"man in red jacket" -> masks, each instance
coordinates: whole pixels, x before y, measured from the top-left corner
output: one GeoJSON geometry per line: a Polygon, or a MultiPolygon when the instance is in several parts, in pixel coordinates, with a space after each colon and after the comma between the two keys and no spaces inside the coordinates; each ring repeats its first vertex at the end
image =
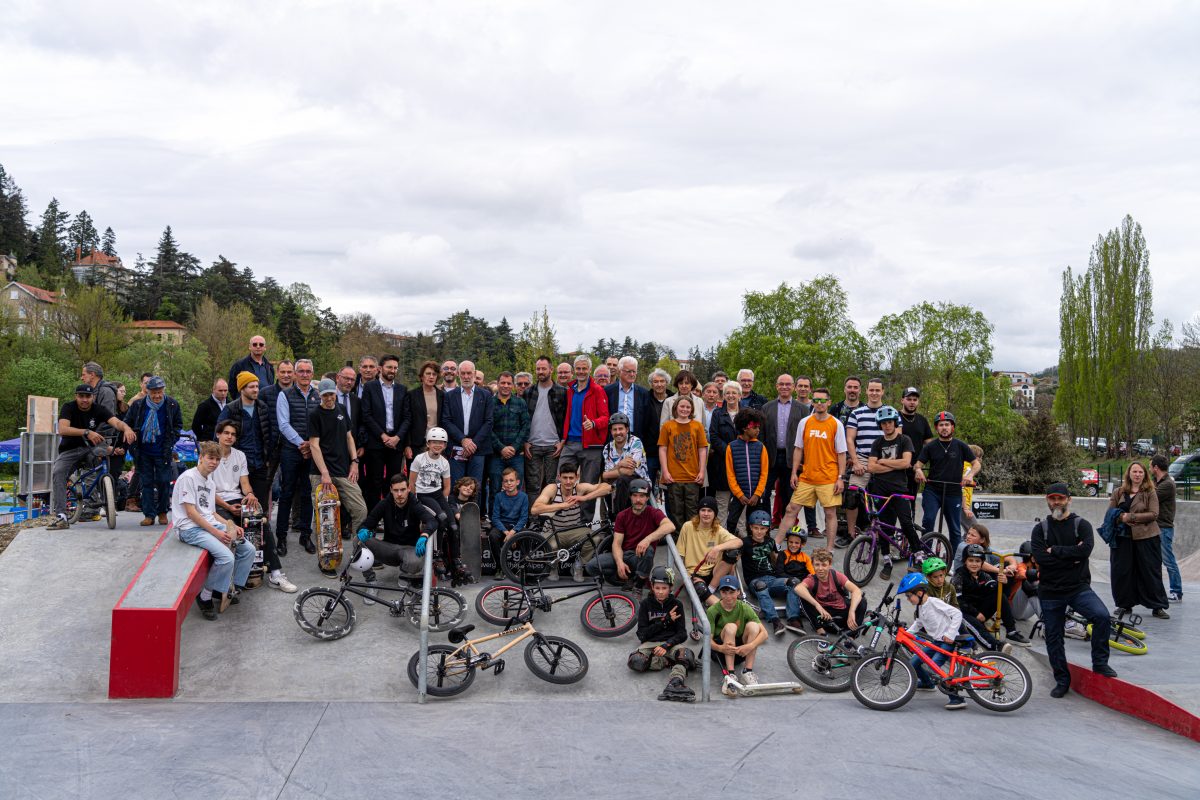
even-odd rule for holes
{"type": "MultiPolygon", "coordinates": [[[[567,402],[563,428],[563,438],[566,442],[560,457],[560,462],[571,462],[578,465],[580,482],[591,484],[598,482],[602,472],[602,449],[607,439],[609,413],[607,396],[602,387],[590,379],[592,365],[589,356],[581,355],[574,359],[574,373],[576,380],[567,387],[567,402]]],[[[583,510],[586,519],[590,520],[594,512],[594,502],[585,503],[583,510]]]]}

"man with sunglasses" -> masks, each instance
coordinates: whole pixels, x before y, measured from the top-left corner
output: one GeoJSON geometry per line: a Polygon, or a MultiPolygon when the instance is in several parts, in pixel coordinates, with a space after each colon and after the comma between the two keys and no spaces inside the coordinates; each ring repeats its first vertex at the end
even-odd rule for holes
{"type": "Polygon", "coordinates": [[[825,514],[827,536],[837,530],[837,507],[841,505],[844,486],[842,477],[845,473],[848,449],[845,428],[841,421],[829,412],[830,391],[821,386],[812,393],[813,413],[803,419],[797,427],[793,455],[790,484],[794,491],[777,532],[776,540],[782,543],[786,534],[796,522],[801,507],[814,507],[819,500],[825,514]]]}
{"type": "Polygon", "coordinates": [[[230,368],[227,380],[227,386],[237,386],[237,377],[242,371],[250,372],[258,378],[260,386],[265,387],[275,382],[275,367],[266,357],[266,342],[264,337],[256,335],[250,339],[248,348],[249,354],[235,362],[230,368]]]}

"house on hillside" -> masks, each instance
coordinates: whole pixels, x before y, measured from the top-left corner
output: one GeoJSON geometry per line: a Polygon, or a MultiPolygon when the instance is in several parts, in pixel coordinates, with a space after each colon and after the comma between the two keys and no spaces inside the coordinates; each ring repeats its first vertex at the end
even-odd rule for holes
{"type": "Polygon", "coordinates": [[[1037,382],[1030,373],[1023,371],[993,371],[993,377],[1005,377],[1009,380],[1012,393],[1011,402],[1015,408],[1034,408],[1036,401],[1036,394],[1037,382]]]}
{"type": "Polygon", "coordinates": [[[166,320],[142,320],[128,323],[124,326],[131,334],[149,336],[160,342],[175,345],[182,345],[186,332],[186,327],[178,322],[166,320]]]}
{"type": "Polygon", "coordinates": [[[3,302],[7,311],[16,322],[17,332],[22,335],[39,336],[47,336],[50,330],[50,319],[53,309],[66,294],[59,293],[11,280],[3,289],[3,302]]]}
{"type": "Polygon", "coordinates": [[[18,265],[17,259],[11,255],[0,254],[0,265],[3,269],[5,282],[13,280],[16,276],[18,265]]]}
{"type": "Polygon", "coordinates": [[[78,283],[90,286],[100,286],[112,292],[123,302],[127,301],[129,293],[132,289],[134,276],[132,270],[124,267],[119,256],[110,256],[94,249],[86,255],[82,254],[81,248],[77,246],[74,260],[71,266],[72,274],[78,283]]]}

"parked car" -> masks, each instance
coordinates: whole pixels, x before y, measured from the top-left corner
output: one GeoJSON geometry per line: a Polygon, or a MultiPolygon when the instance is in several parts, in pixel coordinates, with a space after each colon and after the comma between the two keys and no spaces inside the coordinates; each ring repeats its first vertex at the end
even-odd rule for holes
{"type": "Polygon", "coordinates": [[[1146,438],[1137,440],[1134,446],[1135,452],[1141,455],[1151,456],[1156,453],[1156,449],[1153,443],[1152,439],[1146,438]]]}
{"type": "Polygon", "coordinates": [[[1200,482],[1200,451],[1195,451],[1186,455],[1181,455],[1168,467],[1168,475],[1178,483],[1189,482],[1193,483],[1200,482]]]}
{"type": "Polygon", "coordinates": [[[1080,476],[1086,495],[1090,497],[1096,497],[1099,493],[1100,483],[1099,474],[1096,469],[1080,469],[1080,476]]]}

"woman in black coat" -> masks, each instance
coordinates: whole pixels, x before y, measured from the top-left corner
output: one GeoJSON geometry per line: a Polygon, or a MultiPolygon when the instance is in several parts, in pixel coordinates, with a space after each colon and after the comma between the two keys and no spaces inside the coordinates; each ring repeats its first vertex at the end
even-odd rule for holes
{"type": "Polygon", "coordinates": [[[407,445],[405,449],[405,457],[410,464],[414,457],[425,450],[425,439],[428,428],[437,426],[445,396],[444,390],[436,385],[440,372],[439,363],[432,361],[426,361],[420,367],[418,373],[418,384],[409,390],[406,401],[409,405],[411,415],[407,445]]]}

